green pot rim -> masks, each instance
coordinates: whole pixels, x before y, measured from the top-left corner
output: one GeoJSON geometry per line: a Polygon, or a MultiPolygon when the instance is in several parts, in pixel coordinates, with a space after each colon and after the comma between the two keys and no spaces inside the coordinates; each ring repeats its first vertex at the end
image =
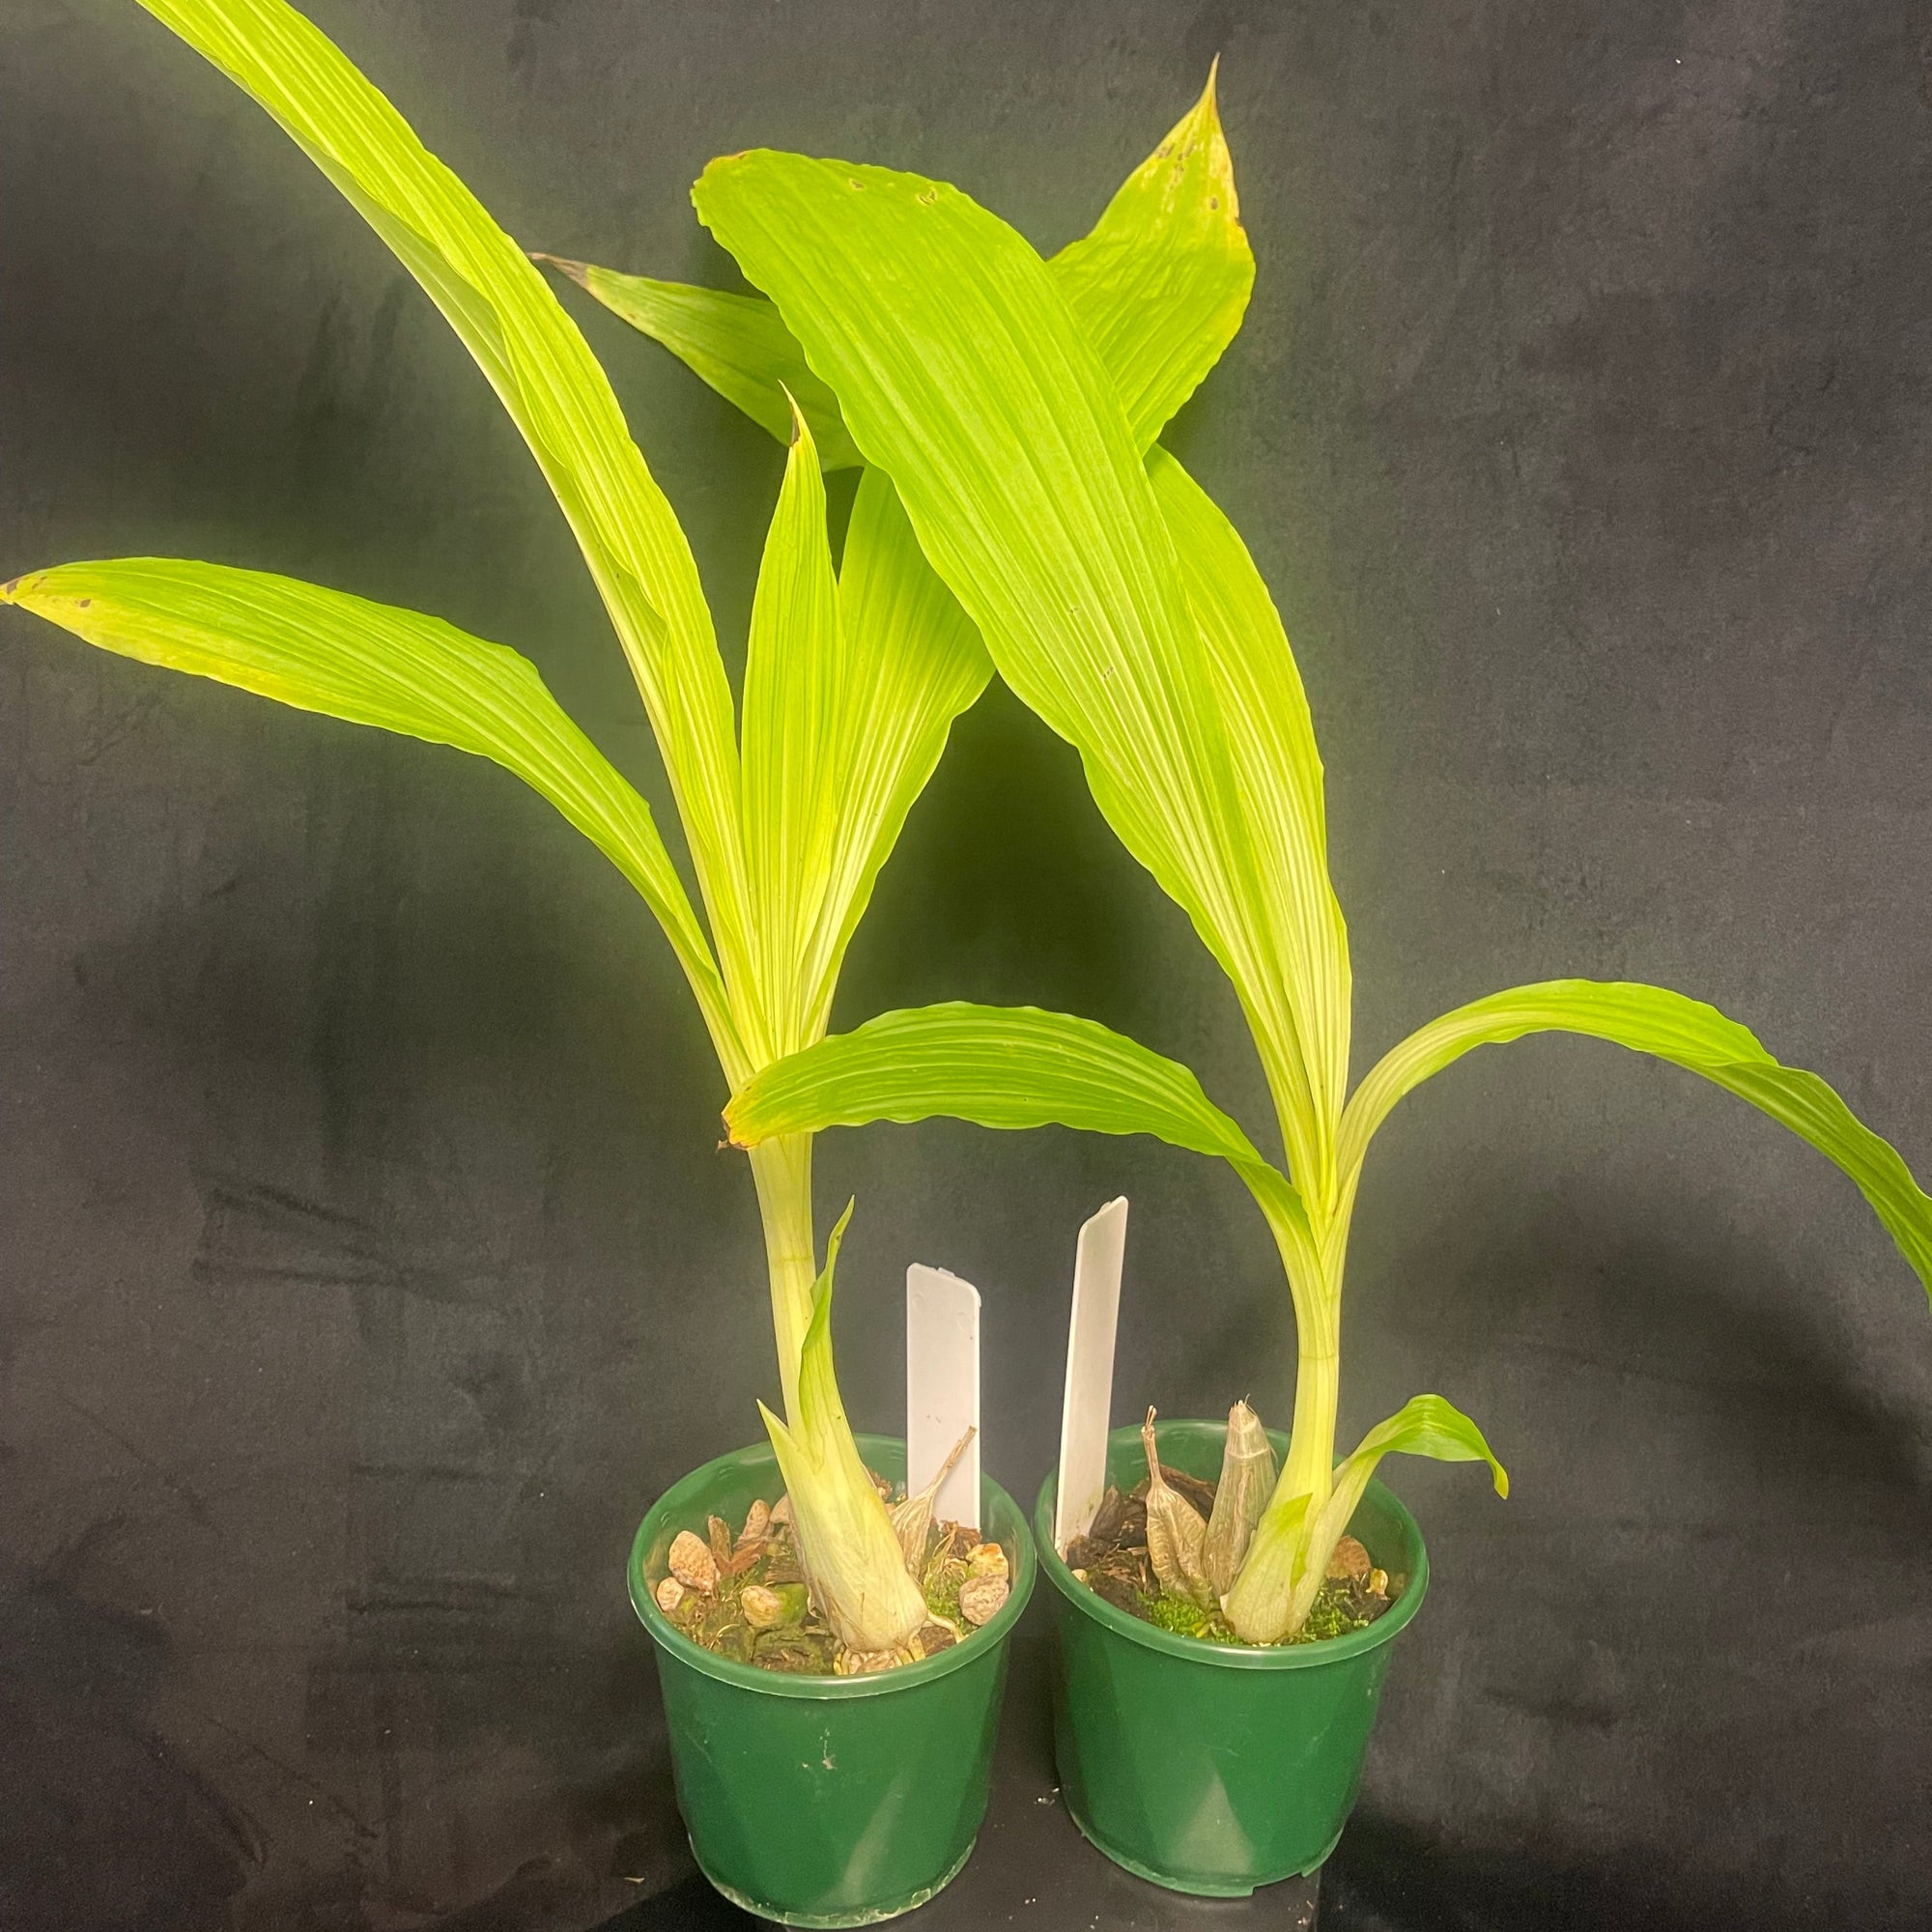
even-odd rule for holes
{"type": "MultiPolygon", "coordinates": [[[[1366,1493],[1391,1512],[1416,1554],[1408,1584],[1398,1601],[1370,1627],[1339,1636],[1296,1645],[1233,1646],[1167,1632],[1118,1607],[1074,1577],[1053,1542],[1053,1515],[1058,1470],[1050,1470],[1037,1492],[1034,1525],[1039,1564],[1051,1583],[1071,1605],[1126,1640],[1194,1664],[1211,1667],[1270,1671],[1313,1668],[1353,1658],[1392,1640],[1418,1611],[1429,1582],[1429,1558],[1418,1524],[1399,1497],[1377,1478],[1371,1480],[1366,1493]]],[[[1178,1417],[1155,1424],[1156,1443],[1182,1433],[1223,1440],[1226,1423],[1178,1417]]],[[[1131,1425],[1110,1432],[1108,1447],[1138,1446],[1140,1430],[1131,1425]]],[[[1289,1441],[1282,1432],[1269,1430],[1278,1459],[1286,1456],[1289,1441]]]]}
{"type": "MultiPolygon", "coordinates": [[[[632,1607],[655,1642],[671,1656],[715,1680],[763,1694],[815,1700],[871,1697],[919,1687],[964,1667],[999,1649],[1030,1599],[1037,1572],[1036,1551],[1024,1514],[1007,1492],[989,1476],[981,1475],[982,1501],[989,1495],[1010,1523],[1017,1548],[1008,1601],[978,1634],[918,1662],[858,1677],[772,1671],[724,1657],[691,1640],[665,1616],[652,1597],[644,1573],[645,1551],[662,1519],[700,1506],[711,1481],[728,1465],[743,1465],[748,1459],[767,1461],[777,1474],[776,1458],[768,1443],[750,1445],[719,1457],[689,1473],[659,1498],[639,1522],[627,1563],[627,1582],[632,1607]]],[[[903,1463],[903,1439],[857,1433],[855,1439],[869,1464],[879,1460],[903,1463]]]]}

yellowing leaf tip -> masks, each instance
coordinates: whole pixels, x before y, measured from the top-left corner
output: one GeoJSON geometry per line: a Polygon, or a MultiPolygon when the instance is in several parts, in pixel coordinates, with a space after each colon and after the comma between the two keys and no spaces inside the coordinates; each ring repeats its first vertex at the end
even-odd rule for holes
{"type": "Polygon", "coordinates": [[[1159,152],[1163,156],[1177,152],[1183,160],[1201,140],[1207,143],[1207,164],[1219,192],[1208,202],[1210,209],[1219,209],[1221,194],[1226,196],[1228,216],[1238,226],[1239,213],[1231,156],[1218,111],[1218,69],[1221,56],[1217,52],[1211,63],[1206,85],[1196,104],[1171,133],[1159,152]]]}
{"type": "Polygon", "coordinates": [[[92,597],[66,600],[45,598],[42,591],[49,572],[43,570],[19,574],[0,585],[0,602],[39,611],[45,602],[71,601],[76,609],[86,609],[93,601],[92,597]]]}
{"type": "Polygon", "coordinates": [[[828,1239],[827,1270],[831,1269],[838,1251],[856,1208],[856,1195],[849,1198],[828,1239]]]}

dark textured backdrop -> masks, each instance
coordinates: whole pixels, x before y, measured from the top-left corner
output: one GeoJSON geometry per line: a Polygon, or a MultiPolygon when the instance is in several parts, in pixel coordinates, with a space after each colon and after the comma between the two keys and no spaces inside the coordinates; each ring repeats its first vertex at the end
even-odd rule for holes
{"type": "MultiPolygon", "coordinates": [[[[1260,276],[1248,326],[1173,438],[1255,548],[1296,642],[1327,758],[1335,872],[1354,940],[1360,1067],[1414,1022],[1497,985],[1562,973],[1650,978],[1712,998],[1811,1067],[1932,1173],[1932,117],[1918,7],[1827,0],[1445,5],[313,0],[313,10],[521,241],[639,270],[726,278],[684,194],[706,158],[757,141],[942,173],[1056,247],[1191,99],[1214,52],[1260,276]]],[[[748,1437],[773,1378],[749,1175],[713,1147],[721,1085],[668,950],[615,874],[539,802],[492,767],[112,660],[12,612],[0,628],[0,1919],[10,1928],[581,1926],[684,1878],[653,1681],[618,1578],[636,1517],[675,1473],[748,1437]]],[[[1439,1565],[1435,1596],[1396,1663],[1358,1816],[1336,1865],[1372,1923],[1910,1927],[1932,1920],[1932,1334],[1923,1293],[1836,1174],[1727,1097],[1603,1046],[1547,1041],[1479,1055],[1407,1104],[1372,1161],[1351,1270],[1345,1429],[1435,1386],[1481,1418],[1517,1479],[1506,1506],[1467,1470],[1402,1466],[1439,1565]]],[[[0,35],[0,572],[84,555],[172,552],[281,570],[433,611],[528,653],[602,745],[660,791],[646,730],[564,527],[483,383],[415,287],[265,116],[129,4],[8,0],[0,35]]],[[[1145,1146],[933,1127],[834,1136],[821,1151],[821,1203],[858,1191],[839,1350],[854,1413],[898,1427],[902,1265],[941,1261],[984,1288],[988,1466],[1029,1493],[1052,1452],[1073,1230],[1111,1192],[1134,1200],[1120,1402],[1208,1412],[1243,1390],[1283,1418],[1293,1350],[1265,1232],[1238,1188],[1201,1162],[1145,1146]]],[[[1263,1096],[1232,999],[1177,914],[1117,851],[1060,746],[998,690],[962,723],[852,953],[839,1018],[948,994],[1080,1009],[1184,1057],[1251,1122],[1263,1096]]],[[[571,294],[696,547],[727,640],[740,639],[781,452],[675,366],[571,294]]]]}

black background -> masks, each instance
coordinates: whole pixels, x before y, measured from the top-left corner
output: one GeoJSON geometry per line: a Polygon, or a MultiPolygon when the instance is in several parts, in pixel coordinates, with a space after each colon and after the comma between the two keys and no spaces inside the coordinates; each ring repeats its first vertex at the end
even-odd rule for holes
{"type": "MultiPolygon", "coordinates": [[[[312,10],[522,242],[636,270],[729,282],[685,198],[707,157],[758,142],[853,156],[955,179],[1049,249],[1080,232],[1224,56],[1222,100],[1261,273],[1246,329],[1169,439],[1248,535],[1294,638],[1327,760],[1334,869],[1354,943],[1359,1069],[1414,1023],[1495,986],[1563,973],[1647,978],[1711,998],[1836,1085],[1922,1174],[1932,1171],[1932,97],[1917,7],[1807,0],[1585,6],[502,0],[312,0],[312,10]]],[[[0,1923],[35,1928],[582,1926],[639,1897],[691,1900],[647,1650],[620,1583],[640,1509],[684,1468],[751,1437],[774,1378],[750,1177],[714,1145],[722,1086],[668,951],[618,877],[548,809],[493,767],[103,657],[17,613],[0,627],[0,1923]]],[[[1432,1387],[1481,1418],[1517,1482],[1505,1505],[1470,1470],[1401,1465],[1438,1579],[1393,1672],[1357,1817],[1330,1874],[1343,1923],[1911,1927],[1932,1922],[1932,1339],[1923,1293],[1845,1181],[1778,1129],[1686,1076],[1589,1043],[1543,1041],[1477,1055],[1406,1105],[1371,1161],[1350,1270],[1344,1435],[1432,1387]]],[[[264,115],[130,4],[10,0],[0,20],[0,569],[142,551],[268,567],[429,611],[526,652],[602,745],[662,798],[647,730],[566,531],[493,397],[424,298],[264,115]]],[[[1259,1216],[1227,1176],[1153,1146],[931,1126],[832,1136],[820,1148],[820,1208],[860,1198],[841,1286],[840,1371],[862,1424],[899,1427],[903,1264],[948,1264],[985,1292],[987,1466],[1029,1496],[1052,1454],[1074,1229],[1113,1192],[1133,1198],[1119,1406],[1212,1413],[1241,1391],[1283,1421],[1293,1361],[1287,1303],[1259,1216]]],[[[950,995],[1077,1009],[1179,1055],[1253,1125],[1264,1094],[1233,999],[1179,917],[1112,843],[1066,751],[997,689],[961,724],[850,955],[838,1019],[950,995]]],[[[694,543],[734,663],[781,452],[665,356],[569,293],[694,543]]],[[[1041,1603],[1031,1614],[1009,1732],[1035,1748],[1041,1603]]]]}

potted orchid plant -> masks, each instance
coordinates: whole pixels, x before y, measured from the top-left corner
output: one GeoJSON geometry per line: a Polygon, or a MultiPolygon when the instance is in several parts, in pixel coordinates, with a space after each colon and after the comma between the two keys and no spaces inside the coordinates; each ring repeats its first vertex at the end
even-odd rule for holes
{"type": "MultiPolygon", "coordinates": [[[[822,1035],[845,950],[909,810],[991,668],[970,623],[927,569],[884,475],[862,487],[835,569],[819,453],[806,417],[788,410],[789,450],[756,583],[742,692],[733,697],[687,539],[629,434],[606,376],[540,271],[343,54],[283,0],[151,0],[147,9],[267,108],[416,277],[491,383],[552,487],[603,600],[660,748],[703,915],[699,915],[645,801],[555,703],[529,661],[435,618],[267,573],[173,558],[122,558],[36,569],[0,586],[0,598],[110,652],[493,759],[541,793],[618,867],[658,922],[690,986],[727,1089],[822,1035]]],[[[920,1902],[964,1861],[982,1813],[1009,1634],[1030,1589],[1034,1562],[1023,1514],[993,1482],[982,1483],[977,1523],[933,1524],[927,1493],[895,1500],[904,1445],[852,1433],[833,1371],[830,1315],[838,1226],[820,1262],[812,1213],[810,1135],[778,1136],[752,1163],[765,1241],[781,1406],[763,1411],[767,1440],[686,1477],[646,1517],[629,1566],[633,1597],[656,1642],[685,1808],[700,1861],[718,1885],[754,1909],[821,1924],[867,1921],[920,1902]],[[910,1817],[880,1855],[876,1819],[910,1817]],[[907,1758],[906,1736],[937,1737],[943,1748],[907,1758]]]]}
{"type": "MultiPolygon", "coordinates": [[[[573,530],[616,632],[661,751],[698,897],[696,905],[646,804],[555,703],[528,661],[430,617],[281,577],[180,559],[128,558],[36,569],[0,586],[0,598],[111,652],[490,758],[530,783],[614,863],[656,917],[691,987],[727,1088],[740,1090],[822,1038],[844,951],[909,810],[993,666],[965,607],[926,561],[887,471],[862,478],[838,563],[828,545],[823,470],[861,461],[835,401],[768,302],[562,265],[778,432],[788,450],[754,596],[742,691],[733,698],[685,534],[630,437],[604,373],[538,270],[343,54],[283,0],[142,0],[149,11],[260,102],[338,187],[437,303],[520,429],[573,530]]],[[[910,1908],[945,1883],[969,1853],[982,1809],[1008,1635],[1031,1586],[1034,1553],[1022,1515],[996,1484],[982,1484],[980,1524],[934,1523],[931,1482],[902,1496],[903,1445],[850,1430],[834,1373],[830,1325],[839,1222],[820,1262],[811,1206],[810,1129],[764,1135],[751,1161],[764,1230],[781,1397],[760,1445],[710,1463],[672,1488],[643,1519],[628,1569],[633,1602],[656,1641],[682,1804],[700,1863],[719,1888],[753,1910],[806,1923],[858,1923],[910,1908]]],[[[1182,123],[1052,270],[1157,429],[1232,334],[1226,224],[1201,219],[1211,98],[1182,123]]]]}
{"type": "Polygon", "coordinates": [[[1245,1181],[1275,1237],[1299,1350],[1290,1432],[1271,1437],[1238,1403],[1230,1420],[1119,1432],[1109,1466],[1121,1492],[1108,1529],[1054,1548],[1051,1478],[1035,1520],[1061,1613],[1056,1731],[1063,1782],[1080,1828],[1122,1864],[1184,1891],[1237,1893],[1321,1863],[1351,1807],[1390,1640],[1420,1605],[1428,1561],[1415,1522],[1376,1474],[1391,1452],[1487,1464],[1499,1494],[1508,1481],[1478,1426],[1439,1394],[1418,1395],[1337,1460],[1341,1311],[1347,1245],[1373,1136],[1406,1093],[1475,1048],[1556,1029],[1659,1057],[1722,1087],[1796,1132],[1849,1176],[1932,1293],[1932,1205],[1901,1160],[1817,1074],[1781,1065],[1745,1027],[1701,1002],[1655,985],[1562,979],[1479,998],[1420,1027],[1350,1089],[1350,974],[1346,927],[1327,869],[1322,776],[1309,708],[1279,615],[1238,533],[1156,436],[1238,325],[1254,273],[1210,80],[1208,96],[1108,213],[1126,226],[1134,207],[1187,241],[1188,273],[1140,287],[1131,315],[1097,298],[1087,272],[1105,251],[1045,264],[1015,231],[952,185],[900,172],[759,150],[715,162],[696,188],[697,211],[783,325],[787,363],[800,358],[836,397],[845,434],[898,493],[927,561],[972,618],[1005,681],[1080,754],[1094,800],[1126,847],[1182,908],[1237,992],[1271,1095],[1284,1161],[1269,1159],[1183,1066],[1074,1015],[952,1005],[888,1014],[780,1060],[749,1079],[726,1109],[732,1140],[755,1151],[775,1135],[945,1115],[1006,1129],[1046,1124],[1148,1135],[1228,1161],[1245,1181]],[[1193,358],[1128,358],[1122,347],[1154,308],[1190,310],[1193,358]],[[1098,1570],[1121,1554],[1131,1501],[1144,1588],[1107,1590],[1098,1570]]]}

